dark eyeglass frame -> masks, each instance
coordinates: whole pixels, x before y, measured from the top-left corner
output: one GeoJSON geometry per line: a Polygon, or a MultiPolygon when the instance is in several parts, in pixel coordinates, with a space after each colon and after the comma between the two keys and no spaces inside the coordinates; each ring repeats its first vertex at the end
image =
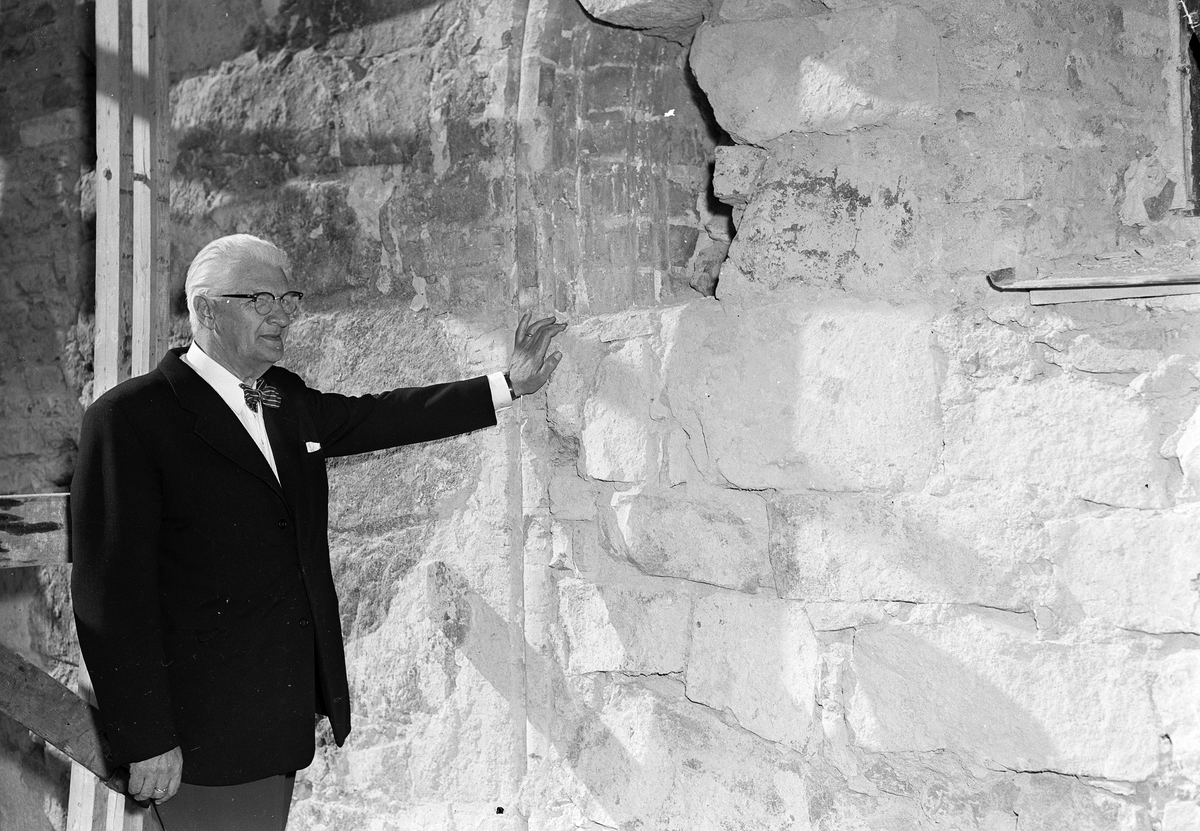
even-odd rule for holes
{"type": "Polygon", "coordinates": [[[278,304],[288,316],[297,314],[300,308],[300,302],[304,296],[304,292],[294,291],[289,291],[278,297],[267,291],[262,291],[251,294],[221,294],[217,297],[245,299],[254,301],[254,309],[259,315],[264,316],[270,314],[278,304]],[[262,306],[269,303],[264,310],[262,306]]]}

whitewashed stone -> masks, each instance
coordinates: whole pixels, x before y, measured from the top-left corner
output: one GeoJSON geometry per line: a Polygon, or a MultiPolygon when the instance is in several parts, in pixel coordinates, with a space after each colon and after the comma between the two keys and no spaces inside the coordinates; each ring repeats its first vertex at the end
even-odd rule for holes
{"type": "Polygon", "coordinates": [[[595,389],[586,399],[583,410],[580,469],[584,475],[605,481],[642,482],[658,465],[660,458],[659,440],[651,413],[651,403],[657,396],[659,386],[657,360],[646,339],[634,339],[624,342],[601,361],[595,389]]]}
{"type": "Polygon", "coordinates": [[[1174,653],[1163,658],[1158,665],[1153,688],[1154,700],[1163,722],[1163,732],[1170,738],[1172,758],[1182,773],[1195,783],[1200,784],[1200,694],[1200,650],[1188,650],[1174,653]]]}
{"type": "Polygon", "coordinates": [[[1192,800],[1173,800],[1166,805],[1164,809],[1161,827],[1162,831],[1195,831],[1200,828],[1200,804],[1192,800]]]}
{"type": "Polygon", "coordinates": [[[654,689],[628,683],[605,686],[569,742],[558,742],[544,764],[532,771],[521,797],[530,817],[530,829],[674,829],[692,831],[726,831],[730,829],[779,829],[810,831],[810,765],[804,758],[721,722],[708,708],[688,702],[676,689],[660,684],[654,689]]]}
{"type": "Polygon", "coordinates": [[[699,83],[709,98],[719,123],[740,143],[762,145],[792,131],[836,133],[906,119],[931,118],[939,103],[937,58],[940,48],[937,31],[923,13],[911,7],[887,6],[883,8],[818,16],[702,26],[694,39],[690,61],[699,83]]]}
{"type": "Polygon", "coordinates": [[[687,651],[691,616],[691,599],[666,581],[648,581],[630,585],[598,585],[589,581],[568,577],[559,581],[559,612],[569,644],[568,671],[575,674],[593,672],[670,673],[683,671],[687,651]]]}
{"type": "Polygon", "coordinates": [[[942,447],[936,407],[939,380],[927,313],[921,308],[896,308],[880,304],[826,300],[750,307],[729,302],[693,303],[684,315],[665,370],[671,411],[687,433],[692,457],[706,474],[742,488],[812,488],[826,490],[858,490],[872,488],[921,488],[942,447]]]}
{"type": "Polygon", "coordinates": [[[1031,486],[1057,490],[1065,495],[1103,504],[1122,507],[1153,508],[1167,506],[1171,464],[1159,454],[1161,428],[1153,409],[1123,388],[1066,374],[1025,383],[1009,383],[981,392],[973,403],[946,408],[945,474],[953,480],[992,480],[1017,489],[1031,486]]]}
{"type": "Polygon", "coordinates": [[[729,710],[741,726],[760,736],[800,751],[813,730],[819,649],[812,627],[801,604],[763,596],[755,597],[719,593],[697,601],[693,636],[686,677],[687,698],[719,710],[729,710]]]}
{"type": "Polygon", "coordinates": [[[771,501],[771,560],[780,596],[811,601],[853,603],[882,600],[935,603],[967,603],[1006,608],[1031,608],[1039,594],[1039,585],[1026,562],[1042,549],[1040,523],[1023,503],[982,489],[964,489],[940,497],[927,494],[829,494],[814,492],[775,496],[771,501]]]}
{"type": "Polygon", "coordinates": [[[766,502],[757,494],[697,487],[655,492],[636,490],[614,493],[612,502],[625,556],[647,574],[684,579],[753,592],[762,586],[775,586],[767,554],[768,532],[766,502]]]}
{"type": "Polygon", "coordinates": [[[1106,787],[1097,787],[1088,781],[1055,774],[1018,774],[1010,778],[1010,787],[1016,787],[1011,809],[1019,819],[1017,831],[1145,831],[1152,828],[1149,812],[1133,798],[1114,792],[1123,789],[1115,783],[1105,783],[1106,787]]]}
{"type": "Polygon", "coordinates": [[[950,750],[986,764],[1027,771],[1052,770],[1060,773],[1139,782],[1152,774],[1158,765],[1159,729],[1137,645],[1125,642],[1098,644],[1041,641],[1031,626],[1022,628],[1007,619],[963,615],[915,625],[866,627],[856,634],[852,666],[856,685],[848,700],[848,719],[860,746],[875,753],[950,750]]]}
{"type": "Polygon", "coordinates": [[[1124,510],[1101,516],[1088,516],[1046,523],[1058,550],[1054,557],[1055,570],[1068,602],[1079,604],[1087,615],[1123,628],[1154,632],[1200,631],[1200,505],[1191,504],[1167,511],[1155,512],[1124,510]]]}

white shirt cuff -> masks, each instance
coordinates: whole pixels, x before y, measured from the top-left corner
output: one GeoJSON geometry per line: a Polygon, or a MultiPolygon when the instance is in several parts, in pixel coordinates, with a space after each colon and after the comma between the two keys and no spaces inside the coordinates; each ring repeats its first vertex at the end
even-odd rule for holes
{"type": "Polygon", "coordinates": [[[510,394],[507,383],[502,372],[494,372],[486,376],[489,383],[493,405],[496,411],[508,408],[512,405],[514,400],[510,394]]]}

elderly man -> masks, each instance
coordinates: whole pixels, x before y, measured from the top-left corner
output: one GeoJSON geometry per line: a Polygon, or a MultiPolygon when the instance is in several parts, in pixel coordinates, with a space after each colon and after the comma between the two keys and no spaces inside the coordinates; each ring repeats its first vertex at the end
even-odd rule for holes
{"type": "Polygon", "coordinates": [[[552,338],[566,326],[547,319],[519,322],[509,371],[464,381],[358,397],[319,392],[278,366],[302,295],[289,285],[288,261],[280,249],[251,235],[235,235],[212,241],[192,260],[185,290],[194,339],[189,349],[171,350],[153,372],[118,385],[85,412],[72,495],[73,596],[79,638],[115,762],[130,765],[130,795],[153,803],[166,831],[284,828],[295,770],[309,765],[314,753],[314,713],[327,716],[339,746],[350,731],[350,703],[339,616],[328,551],[326,459],[451,436],[496,424],[496,411],[547,383],[561,356],[547,353],[552,338]]]}

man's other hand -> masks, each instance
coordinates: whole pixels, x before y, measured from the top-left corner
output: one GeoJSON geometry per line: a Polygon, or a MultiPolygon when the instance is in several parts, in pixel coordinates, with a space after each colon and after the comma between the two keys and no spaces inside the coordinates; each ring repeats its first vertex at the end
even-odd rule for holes
{"type": "Polygon", "coordinates": [[[152,758],[130,764],[129,793],[136,801],[161,803],[174,796],[180,787],[182,768],[182,752],[178,746],[168,751],[152,758]]]}
{"type": "Polygon", "coordinates": [[[560,351],[547,355],[552,338],[566,329],[567,323],[557,323],[553,317],[544,318],[530,324],[531,311],[526,311],[521,317],[515,333],[513,355],[510,362],[509,375],[513,390],[519,397],[536,392],[548,381],[562,357],[560,351]]]}

